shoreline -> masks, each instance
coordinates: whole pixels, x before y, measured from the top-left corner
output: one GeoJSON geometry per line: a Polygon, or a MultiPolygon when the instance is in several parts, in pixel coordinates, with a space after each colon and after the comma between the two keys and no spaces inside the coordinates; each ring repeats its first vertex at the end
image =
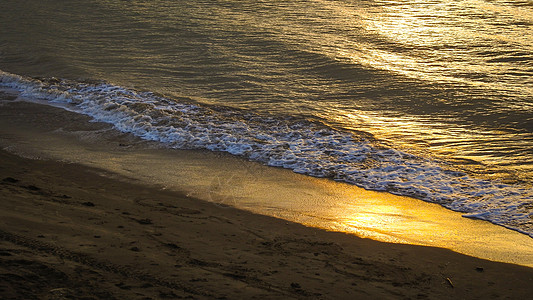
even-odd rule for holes
{"type": "Polygon", "coordinates": [[[0,253],[1,295],[6,298],[43,298],[55,296],[130,299],[153,299],[169,297],[220,298],[315,298],[336,299],[353,297],[368,298],[465,298],[474,299],[505,298],[524,299],[532,293],[533,268],[487,261],[455,253],[445,249],[399,244],[388,244],[341,233],[329,232],[274,218],[255,214],[198,200],[179,193],[126,182],[115,174],[74,164],[21,158],[2,151],[0,155],[1,198],[0,253]]]}
{"type": "Polygon", "coordinates": [[[370,191],[340,182],[298,174],[286,169],[269,167],[224,153],[199,150],[180,150],[161,148],[160,144],[143,140],[113,129],[112,125],[91,121],[90,117],[41,103],[27,102],[13,94],[11,98],[5,95],[0,116],[0,147],[23,157],[75,163],[117,174],[135,183],[141,183],[179,192],[222,206],[230,206],[262,215],[270,216],[321,229],[344,232],[380,241],[446,248],[459,253],[490,260],[533,267],[533,240],[528,236],[485,221],[463,217],[461,213],[455,212],[436,204],[383,192],[370,191]]]}
{"type": "MultiPolygon", "coordinates": [[[[297,223],[233,208],[223,203],[214,203],[201,200],[196,196],[147,183],[120,173],[65,161],[58,161],[15,143],[20,134],[30,134],[35,138],[45,138],[41,134],[48,131],[75,132],[86,141],[93,142],[95,130],[105,132],[109,126],[99,123],[80,126],[76,122],[87,117],[66,114],[61,127],[57,128],[57,116],[41,113],[46,108],[30,103],[22,103],[18,106],[3,106],[2,117],[17,115],[28,120],[37,117],[39,126],[24,133],[1,117],[5,129],[0,131],[0,146],[24,157],[0,150],[0,278],[0,296],[7,299],[22,298],[81,298],[151,299],[189,297],[198,298],[300,298],[341,299],[357,297],[361,299],[440,298],[496,299],[501,298],[526,299],[533,291],[533,268],[484,260],[456,253],[446,249],[400,244],[390,244],[362,238],[349,234],[308,227],[297,223]]],[[[137,146],[124,134],[120,139],[127,147],[137,146]]],[[[193,181],[198,179],[181,176],[175,180],[193,181]]],[[[64,151],[77,152],[66,144],[64,151]]],[[[215,192],[212,197],[223,197],[215,192]]]]}

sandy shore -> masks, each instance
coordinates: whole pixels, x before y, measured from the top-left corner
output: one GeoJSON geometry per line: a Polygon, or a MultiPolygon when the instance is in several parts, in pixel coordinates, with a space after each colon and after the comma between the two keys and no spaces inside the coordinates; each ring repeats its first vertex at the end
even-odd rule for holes
{"type": "MultiPolygon", "coordinates": [[[[528,299],[533,292],[533,268],[487,261],[436,248],[383,243],[346,234],[324,231],[199,200],[180,193],[145,185],[103,170],[64,162],[28,159],[0,150],[0,299],[140,299],[191,298],[246,299],[257,298],[276,299],[301,298],[332,299],[528,299]]],[[[3,139],[9,141],[8,130],[4,128],[3,139]]]]}

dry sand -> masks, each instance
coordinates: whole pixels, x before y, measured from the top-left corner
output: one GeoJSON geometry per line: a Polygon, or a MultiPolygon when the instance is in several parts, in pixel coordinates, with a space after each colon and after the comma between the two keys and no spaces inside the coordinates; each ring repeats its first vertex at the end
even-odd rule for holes
{"type": "MultiPolygon", "coordinates": [[[[388,244],[341,233],[329,232],[198,200],[179,193],[144,185],[105,171],[71,163],[23,158],[0,150],[0,299],[162,299],[166,298],[271,299],[309,298],[324,299],[529,299],[533,292],[533,268],[487,261],[462,255],[443,249],[408,245],[388,244]]],[[[5,127],[3,133],[5,140],[9,139],[5,127]]]]}

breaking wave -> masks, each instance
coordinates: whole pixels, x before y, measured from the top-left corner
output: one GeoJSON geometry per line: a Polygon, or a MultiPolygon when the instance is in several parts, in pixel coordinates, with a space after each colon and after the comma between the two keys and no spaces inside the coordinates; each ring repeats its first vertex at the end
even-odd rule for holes
{"type": "Polygon", "coordinates": [[[113,124],[116,129],[132,134],[146,140],[157,141],[171,148],[182,149],[203,149],[226,152],[271,166],[287,168],[299,173],[317,177],[325,177],[359,186],[369,190],[386,191],[394,194],[410,196],[430,202],[438,203],[447,208],[465,213],[466,217],[478,218],[513,229],[533,237],[533,194],[530,188],[517,184],[509,184],[477,178],[464,172],[456,171],[443,162],[414,155],[392,148],[351,132],[337,130],[319,123],[295,117],[263,116],[245,111],[197,104],[187,100],[164,97],[151,92],[142,92],[103,82],[81,82],[51,78],[43,79],[28,78],[0,71],[0,87],[18,90],[24,98],[43,100],[92,117],[96,121],[113,124]]]}

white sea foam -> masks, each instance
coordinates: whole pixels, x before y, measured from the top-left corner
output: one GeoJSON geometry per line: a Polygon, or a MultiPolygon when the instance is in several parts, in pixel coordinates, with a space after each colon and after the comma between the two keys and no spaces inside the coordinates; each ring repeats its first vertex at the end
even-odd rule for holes
{"type": "Polygon", "coordinates": [[[352,133],[340,131],[312,122],[291,118],[265,117],[224,108],[216,108],[192,104],[163,97],[150,92],[140,92],[106,83],[89,83],[52,79],[30,79],[0,71],[0,87],[16,89],[25,97],[48,101],[93,117],[97,121],[111,123],[120,131],[131,133],[144,139],[161,142],[169,147],[183,149],[206,149],[214,151],[223,151],[271,166],[287,168],[295,172],[318,177],[326,177],[356,185],[367,189],[385,191],[396,194],[412,196],[426,201],[438,203],[450,209],[464,212],[466,217],[483,219],[533,236],[533,192],[527,187],[479,179],[467,174],[446,169],[443,163],[409,154],[395,149],[378,146],[374,143],[356,136],[352,133]]]}

